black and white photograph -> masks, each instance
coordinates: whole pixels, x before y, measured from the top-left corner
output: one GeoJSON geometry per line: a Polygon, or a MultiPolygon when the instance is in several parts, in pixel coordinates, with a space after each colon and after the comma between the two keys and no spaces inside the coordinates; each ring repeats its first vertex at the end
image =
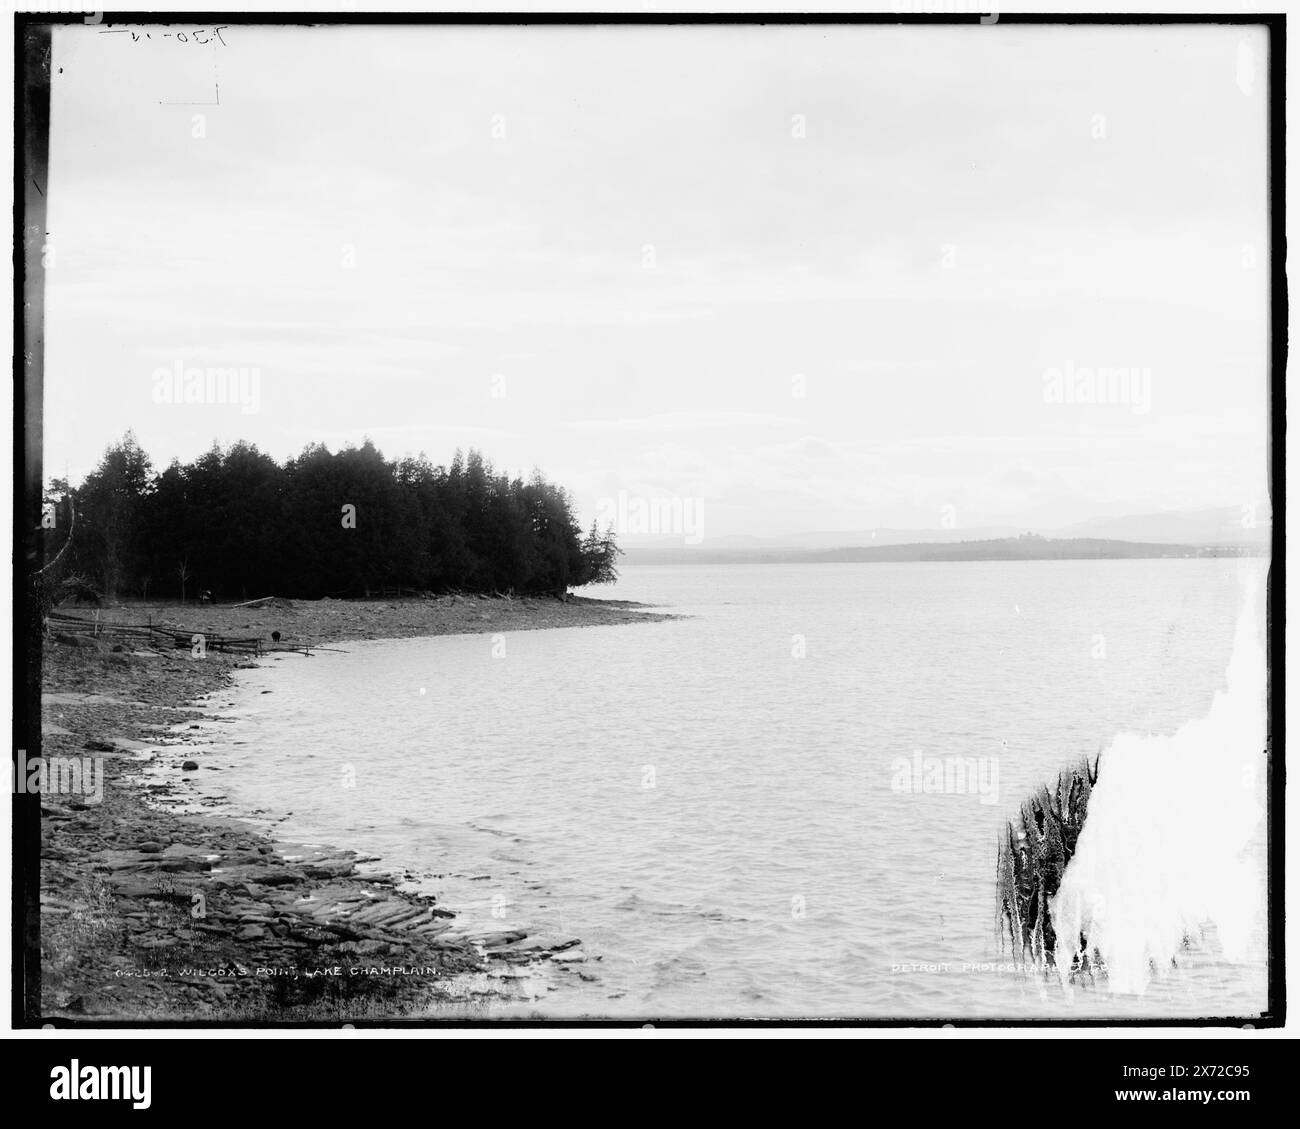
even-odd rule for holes
{"type": "Polygon", "coordinates": [[[647,6],[601,15],[289,13],[20,15],[16,24],[14,991],[16,1026],[254,1027],[792,1023],[1274,1026],[1283,1019],[1280,698],[1284,287],[1281,16],[1022,16],[953,5],[899,5],[872,15],[663,16],[647,6]]]}

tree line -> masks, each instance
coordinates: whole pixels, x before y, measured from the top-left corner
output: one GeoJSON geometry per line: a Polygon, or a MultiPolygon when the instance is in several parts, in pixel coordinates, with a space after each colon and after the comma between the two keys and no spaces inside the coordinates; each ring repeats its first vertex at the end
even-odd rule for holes
{"type": "Polygon", "coordinates": [[[584,538],[567,493],[536,472],[526,481],[498,473],[478,451],[457,452],[450,466],[434,466],[422,455],[389,462],[369,441],[334,452],[317,443],[282,464],[243,440],[157,472],[130,431],[77,487],[56,479],[47,491],[45,557],[58,560],[59,575],[93,587],[109,601],[129,597],[193,598],[203,591],[225,601],[276,595],[307,598],[364,596],[397,588],[434,592],[498,593],[563,595],[569,588],[616,580],[617,544],[593,525],[584,538]]]}

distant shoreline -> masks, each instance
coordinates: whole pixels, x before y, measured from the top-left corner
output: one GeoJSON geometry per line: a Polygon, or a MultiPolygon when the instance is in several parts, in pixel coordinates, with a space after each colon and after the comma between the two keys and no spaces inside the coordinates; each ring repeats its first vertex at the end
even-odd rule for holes
{"type": "MultiPolygon", "coordinates": [[[[94,617],[104,625],[145,623],[182,632],[205,632],[215,636],[261,638],[266,651],[333,645],[353,641],[610,625],[670,620],[678,617],[635,602],[571,596],[567,599],[473,595],[445,595],[425,597],[299,600],[276,597],[267,602],[243,607],[236,603],[121,602],[104,609],[64,602],[58,612],[86,618],[94,617]]],[[[67,630],[55,624],[55,632],[67,630]]]]}
{"type": "Polygon", "coordinates": [[[710,550],[706,548],[629,548],[624,551],[627,565],[751,564],[899,563],[993,561],[1181,559],[1209,559],[1239,557],[1261,557],[1269,555],[1270,547],[1267,543],[1215,544],[1188,544],[1133,542],[1111,539],[1083,538],[1056,539],[1032,535],[1022,537],[950,542],[916,542],[891,545],[846,547],[829,549],[740,549],[710,550]]]}

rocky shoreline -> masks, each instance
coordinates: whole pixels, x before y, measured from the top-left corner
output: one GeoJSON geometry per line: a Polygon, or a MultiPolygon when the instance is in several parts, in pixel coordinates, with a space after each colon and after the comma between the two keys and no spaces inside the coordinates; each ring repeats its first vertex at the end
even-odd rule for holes
{"type": "MultiPolygon", "coordinates": [[[[81,791],[43,791],[41,893],[42,1013],[44,1020],[237,1023],[358,1022],[406,1018],[477,1018],[491,1002],[516,998],[514,985],[543,963],[552,975],[587,976],[579,939],[509,931],[472,936],[458,929],[452,911],[402,888],[403,876],[378,870],[351,851],[293,847],[244,822],[213,813],[175,810],[190,791],[185,776],[153,771],[180,758],[208,708],[198,700],[228,685],[246,657],[210,652],[198,659],[187,650],[132,651],[112,640],[111,629],[99,637],[61,635],[44,642],[42,678],[43,754],[87,767],[81,791]],[[101,798],[88,794],[91,779],[99,781],[101,798]]],[[[280,602],[263,608],[129,606],[97,611],[101,624],[149,621],[197,631],[265,635],[279,630],[283,644],[322,646],[342,640],[610,624],[669,618],[621,602],[446,598],[441,600],[280,602]]]]}

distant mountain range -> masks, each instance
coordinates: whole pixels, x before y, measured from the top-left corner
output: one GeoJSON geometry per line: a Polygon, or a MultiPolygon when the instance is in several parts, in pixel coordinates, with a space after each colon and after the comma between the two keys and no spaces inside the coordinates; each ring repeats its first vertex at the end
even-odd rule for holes
{"type": "Polygon", "coordinates": [[[1090,538],[1051,539],[1028,533],[1019,537],[945,543],[912,543],[872,547],[853,547],[821,550],[793,549],[690,550],[682,549],[636,549],[627,552],[627,563],[647,565],[702,564],[744,564],[942,562],[996,560],[1141,559],[1215,557],[1261,555],[1266,547],[1244,544],[1200,546],[1146,543],[1090,538]]]}
{"type": "Polygon", "coordinates": [[[1267,551],[1272,536],[1269,516],[1233,507],[1092,519],[1041,533],[1001,525],[962,529],[880,529],[850,532],[813,532],[767,538],[736,536],[707,539],[695,546],[673,544],[672,538],[626,548],[626,564],[853,562],[886,561],[1140,558],[1257,555],[1267,551]]]}
{"type": "Polygon", "coordinates": [[[1232,507],[1187,511],[1176,511],[1111,518],[1095,518],[1052,532],[1052,536],[1098,537],[1131,540],[1137,539],[1179,544],[1267,544],[1271,537],[1271,520],[1267,510],[1254,511],[1245,507],[1232,507]]]}

